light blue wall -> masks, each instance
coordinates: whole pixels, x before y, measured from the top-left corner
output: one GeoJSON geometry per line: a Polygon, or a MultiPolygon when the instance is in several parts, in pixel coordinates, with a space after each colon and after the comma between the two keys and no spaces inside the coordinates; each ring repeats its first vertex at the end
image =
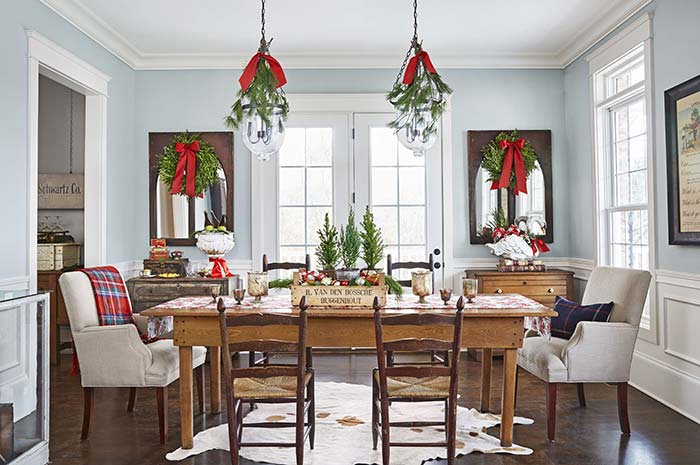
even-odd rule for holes
{"type": "MultiPolygon", "coordinates": [[[[698,51],[698,20],[700,16],[700,2],[696,0],[656,0],[645,10],[654,12],[653,23],[654,141],[655,201],[656,215],[654,223],[656,236],[657,268],[676,271],[697,272],[700,268],[700,246],[668,246],[668,235],[666,151],[664,101],[664,91],[695,76],[700,75],[700,62],[698,51]]],[[[592,134],[590,119],[591,103],[588,79],[588,64],[584,58],[580,58],[565,70],[565,103],[567,127],[567,137],[570,149],[569,174],[572,190],[577,194],[571,196],[571,256],[590,259],[594,257],[593,201],[592,134]]]]}
{"type": "MultiPolygon", "coordinates": [[[[468,215],[466,157],[466,131],[470,129],[552,129],[553,148],[555,241],[552,247],[551,256],[567,256],[569,238],[567,207],[568,197],[565,140],[563,71],[551,70],[445,70],[441,73],[453,89],[453,128],[454,240],[455,256],[465,258],[489,256],[483,246],[468,245],[468,215]]],[[[136,80],[135,147],[137,158],[135,169],[134,190],[141,201],[136,203],[137,217],[133,234],[139,237],[137,244],[139,253],[145,254],[148,235],[147,172],[147,133],[151,131],[224,130],[222,118],[235,98],[239,71],[205,70],[201,71],[149,71],[137,72],[136,80]]],[[[369,70],[291,70],[287,72],[288,84],[285,88],[288,93],[384,93],[395,79],[395,70],[369,70]]],[[[250,220],[250,155],[235,136],[235,177],[234,181],[236,234],[238,242],[231,258],[251,259],[250,220]]],[[[188,254],[193,255],[197,252],[188,250],[188,254]]]]}
{"type": "Polygon", "coordinates": [[[0,243],[0,279],[24,276],[28,273],[26,259],[28,243],[27,230],[27,48],[26,29],[35,30],[110,76],[108,108],[108,162],[107,204],[109,215],[107,221],[107,259],[112,262],[134,258],[134,242],[142,240],[131,233],[134,217],[132,206],[141,199],[131,187],[132,171],[135,161],[133,146],[134,85],[135,72],[36,0],[13,0],[3,2],[3,11],[0,17],[0,60],[3,64],[0,80],[0,99],[3,109],[0,113],[0,138],[3,147],[0,156],[2,163],[0,188],[2,233],[0,243]]]}

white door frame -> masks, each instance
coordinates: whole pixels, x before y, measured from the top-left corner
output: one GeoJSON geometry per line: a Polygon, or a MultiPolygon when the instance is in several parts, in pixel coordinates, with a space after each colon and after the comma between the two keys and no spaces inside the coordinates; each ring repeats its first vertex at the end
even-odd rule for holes
{"type": "Polygon", "coordinates": [[[86,120],[85,129],[85,237],[84,254],[86,266],[94,266],[106,263],[106,166],[107,144],[107,101],[109,76],[90,65],[35,31],[27,31],[28,69],[28,107],[27,220],[29,289],[35,290],[37,285],[37,247],[36,242],[37,228],[38,152],[39,89],[39,75],[44,75],[86,96],[85,115],[86,120]]]}

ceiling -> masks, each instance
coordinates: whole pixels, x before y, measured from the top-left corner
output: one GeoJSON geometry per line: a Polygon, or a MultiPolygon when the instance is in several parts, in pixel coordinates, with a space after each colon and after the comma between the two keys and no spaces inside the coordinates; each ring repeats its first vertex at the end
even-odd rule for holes
{"type": "MultiPolygon", "coordinates": [[[[532,68],[563,68],[585,51],[594,43],[651,1],[649,0],[419,0],[419,34],[437,67],[532,68]]],[[[254,0],[40,0],[135,69],[242,68],[258,47],[259,33],[260,1],[254,0]]],[[[286,68],[393,68],[399,65],[409,44],[412,33],[412,2],[408,0],[266,0],[266,34],[274,39],[271,51],[286,68]]]]}

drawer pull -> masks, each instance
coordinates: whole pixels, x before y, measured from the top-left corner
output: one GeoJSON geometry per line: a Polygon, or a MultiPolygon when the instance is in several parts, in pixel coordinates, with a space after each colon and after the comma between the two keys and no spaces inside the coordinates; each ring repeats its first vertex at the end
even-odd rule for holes
{"type": "Polygon", "coordinates": [[[527,281],[523,281],[523,285],[527,285],[528,284],[527,281]]]}
{"type": "Polygon", "coordinates": [[[495,293],[500,294],[504,293],[502,292],[504,291],[500,288],[497,288],[495,292],[495,293]]]}
{"type": "Polygon", "coordinates": [[[546,291],[550,294],[554,293],[554,288],[550,288],[546,291]]]}

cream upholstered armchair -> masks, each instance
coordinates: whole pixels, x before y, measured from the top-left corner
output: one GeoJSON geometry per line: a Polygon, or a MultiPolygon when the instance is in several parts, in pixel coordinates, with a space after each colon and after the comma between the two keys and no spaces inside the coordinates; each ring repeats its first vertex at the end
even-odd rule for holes
{"type": "Polygon", "coordinates": [[[542,337],[526,337],[523,348],[518,350],[518,366],[546,382],[548,437],[553,442],[555,435],[556,403],[557,386],[562,383],[577,384],[579,403],[585,408],[584,383],[607,383],[617,385],[618,411],[621,430],[626,434],[630,433],[627,405],[627,385],[633,353],[639,326],[652,275],[646,271],[605,267],[595,267],[590,276],[582,300],[582,305],[613,302],[614,306],[608,322],[579,322],[570,340],[553,337],[549,340],[542,337]]]}
{"type": "MultiPolygon", "coordinates": [[[[179,352],[171,339],[163,339],[147,344],[142,341],[136,326],[130,324],[107,326],[99,326],[96,306],[92,286],[88,277],[80,271],[63,273],[59,280],[65,302],[80,369],[81,381],[84,393],[84,412],[81,438],[86,439],[89,433],[95,387],[127,387],[131,389],[127,410],[133,411],[136,398],[136,388],[155,387],[158,407],[160,442],[167,442],[167,386],[179,378],[179,352]]],[[[206,347],[193,347],[193,358],[200,410],[203,410],[203,366],[206,354],[206,347]]],[[[146,318],[134,313],[134,318],[140,329],[145,330],[146,318]]]]}

